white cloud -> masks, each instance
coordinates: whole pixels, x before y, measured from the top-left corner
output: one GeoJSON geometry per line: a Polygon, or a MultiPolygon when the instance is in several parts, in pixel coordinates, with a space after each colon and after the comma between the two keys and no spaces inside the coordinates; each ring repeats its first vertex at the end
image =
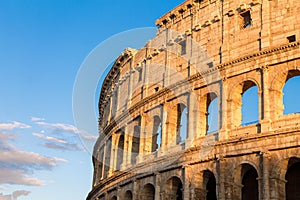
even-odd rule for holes
{"type": "Polygon", "coordinates": [[[45,119],[44,118],[32,117],[31,118],[32,123],[33,122],[40,121],[44,121],[45,119]]]}
{"type": "Polygon", "coordinates": [[[22,196],[26,196],[31,193],[29,192],[31,191],[21,190],[16,190],[18,191],[14,191],[12,197],[13,195],[13,200],[17,200],[18,198],[18,197],[22,196]]]}
{"type": "Polygon", "coordinates": [[[17,190],[15,191],[11,194],[7,195],[2,195],[4,194],[0,193],[0,200],[17,200],[18,198],[18,197],[22,196],[26,196],[31,193],[29,192],[31,191],[21,190],[17,190]]]}
{"type": "Polygon", "coordinates": [[[26,124],[15,121],[14,121],[10,123],[0,123],[0,130],[11,130],[19,128],[20,129],[25,129],[30,128],[32,127],[26,124]]]}
{"type": "Polygon", "coordinates": [[[59,123],[48,123],[41,121],[39,121],[35,123],[43,127],[49,128],[55,131],[66,132],[72,133],[79,136],[80,137],[85,140],[91,141],[95,141],[97,138],[97,136],[89,134],[85,132],[80,130],[76,127],[72,125],[59,123]]]}
{"type": "Polygon", "coordinates": [[[44,181],[38,179],[30,176],[23,170],[18,169],[2,168],[1,167],[0,174],[0,184],[5,184],[18,185],[37,186],[42,186],[44,183],[44,181]]]}
{"type": "Polygon", "coordinates": [[[52,158],[48,157],[32,152],[26,152],[19,149],[13,145],[8,141],[14,138],[13,134],[0,133],[0,184],[5,184],[28,185],[40,186],[44,182],[40,180],[31,176],[35,170],[50,170],[54,167],[57,166],[58,162],[67,162],[66,160],[58,158],[52,158]]]}
{"type": "Polygon", "coordinates": [[[53,137],[47,136],[44,134],[36,133],[32,133],[32,135],[38,138],[45,140],[46,142],[46,143],[42,145],[44,146],[51,149],[64,150],[83,150],[79,145],[72,143],[69,142],[65,140],[53,137]]]}
{"type": "Polygon", "coordinates": [[[64,140],[53,137],[47,136],[43,134],[36,133],[32,133],[33,137],[34,136],[45,140],[54,142],[63,144],[67,144],[68,143],[64,140]]]}
{"type": "Polygon", "coordinates": [[[12,200],[12,195],[3,195],[3,193],[0,193],[0,200],[12,200]]]}

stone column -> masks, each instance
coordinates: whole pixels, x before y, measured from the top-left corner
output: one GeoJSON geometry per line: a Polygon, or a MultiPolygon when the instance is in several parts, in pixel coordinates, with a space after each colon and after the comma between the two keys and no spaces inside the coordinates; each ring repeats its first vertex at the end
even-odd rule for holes
{"type": "Polygon", "coordinates": [[[168,136],[167,138],[168,131],[167,130],[168,126],[167,113],[167,106],[168,105],[164,104],[162,110],[162,115],[163,113],[162,118],[162,138],[161,145],[161,149],[164,153],[165,148],[166,148],[168,143],[167,140],[168,136]]]}
{"type": "Polygon", "coordinates": [[[216,186],[217,192],[216,190],[217,195],[217,199],[224,200],[226,199],[226,189],[225,185],[227,172],[226,174],[226,160],[222,157],[224,156],[218,155],[218,159],[216,161],[216,173],[217,171],[216,178],[216,186]]]}
{"type": "Polygon", "coordinates": [[[139,190],[139,185],[138,180],[134,179],[133,182],[133,200],[139,200],[138,196],[139,196],[140,191],[139,190]]]}
{"type": "Polygon", "coordinates": [[[270,185],[269,178],[270,180],[269,169],[270,171],[269,161],[271,157],[271,156],[270,152],[266,151],[260,153],[260,157],[261,175],[262,180],[261,183],[261,189],[260,193],[262,193],[260,200],[270,199],[270,185]]]}
{"type": "Polygon", "coordinates": [[[161,197],[161,189],[160,191],[161,183],[161,175],[158,171],[155,175],[155,200],[162,200],[161,197]]]}
{"type": "Polygon", "coordinates": [[[197,134],[200,128],[199,127],[199,107],[199,102],[198,102],[196,94],[192,91],[191,90],[189,97],[189,101],[188,106],[189,104],[188,113],[188,138],[191,142],[192,141],[196,138],[197,138],[197,134]]]}
{"type": "Polygon", "coordinates": [[[125,128],[124,143],[124,149],[123,160],[123,164],[121,168],[122,170],[122,168],[126,168],[130,163],[131,153],[132,137],[132,132],[131,134],[132,128],[132,124],[130,123],[128,123],[125,128]]]}
{"type": "Polygon", "coordinates": [[[114,133],[112,135],[111,153],[110,160],[110,166],[109,175],[113,175],[112,174],[116,169],[116,163],[117,153],[117,149],[118,135],[114,133]]]}
{"type": "Polygon", "coordinates": [[[117,200],[122,200],[122,196],[123,198],[122,193],[122,189],[119,185],[117,188],[117,200]]]}
{"type": "Polygon", "coordinates": [[[263,66],[260,71],[261,71],[261,83],[262,87],[261,104],[261,132],[265,132],[270,130],[271,114],[271,107],[272,101],[270,97],[269,88],[269,70],[267,65],[265,66],[263,66]]]}
{"type": "Polygon", "coordinates": [[[189,165],[185,165],[187,166],[184,166],[182,170],[183,174],[183,196],[185,200],[189,200],[190,198],[190,187],[191,181],[190,181],[192,173],[192,170],[190,166],[189,165]]]}

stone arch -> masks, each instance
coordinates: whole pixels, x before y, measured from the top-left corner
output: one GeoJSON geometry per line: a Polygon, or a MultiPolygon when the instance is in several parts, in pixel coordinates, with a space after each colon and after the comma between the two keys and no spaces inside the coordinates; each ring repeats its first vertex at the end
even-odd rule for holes
{"type": "Polygon", "coordinates": [[[192,195],[191,193],[192,199],[197,199],[216,200],[217,198],[216,192],[217,190],[216,178],[214,174],[211,170],[207,170],[207,169],[194,174],[193,176],[192,185],[192,195]]]}
{"type": "Polygon", "coordinates": [[[182,143],[188,136],[187,127],[188,123],[188,119],[186,116],[186,121],[184,122],[182,120],[184,116],[182,115],[187,115],[188,109],[187,104],[182,103],[177,101],[178,103],[174,105],[168,110],[167,119],[166,126],[167,124],[167,132],[168,134],[166,135],[167,143],[170,145],[174,145],[182,143]],[[182,130],[184,129],[181,127],[183,127],[187,130],[182,130]],[[184,123],[185,123],[186,124],[181,124],[184,123]],[[185,131],[184,133],[182,132],[185,131]]]}
{"type": "Polygon", "coordinates": [[[127,190],[124,195],[124,200],[132,200],[133,199],[133,195],[131,191],[129,190],[127,190]]]}
{"type": "Polygon", "coordinates": [[[111,160],[112,144],[112,137],[111,135],[107,141],[106,140],[105,156],[104,165],[105,163],[104,170],[104,178],[107,178],[111,167],[110,164],[111,160]]]}
{"type": "Polygon", "coordinates": [[[117,200],[117,196],[113,196],[109,199],[112,200],[117,200]]]}
{"type": "Polygon", "coordinates": [[[232,171],[233,179],[232,197],[233,199],[252,200],[258,200],[259,196],[258,177],[260,177],[258,168],[255,164],[250,161],[244,161],[241,163],[232,171]]]}
{"type": "Polygon", "coordinates": [[[157,115],[156,114],[153,118],[152,139],[151,152],[154,152],[160,148],[162,139],[162,122],[161,118],[157,115]]]}
{"type": "Polygon", "coordinates": [[[120,170],[121,168],[122,162],[123,164],[124,150],[124,144],[125,140],[124,136],[125,134],[123,130],[120,130],[119,133],[119,135],[117,147],[116,166],[116,170],[120,170]]]}
{"type": "Polygon", "coordinates": [[[164,194],[162,199],[168,199],[179,200],[183,200],[183,184],[180,178],[176,176],[172,176],[172,177],[168,179],[164,186],[164,194]]]}
{"type": "Polygon", "coordinates": [[[261,91],[261,86],[259,82],[255,79],[250,77],[240,82],[237,83],[239,84],[231,85],[231,89],[232,88],[229,92],[229,106],[230,110],[228,113],[229,121],[228,125],[232,128],[241,126],[242,122],[242,98],[244,93],[249,89],[253,87],[257,87],[258,91],[258,96],[257,94],[258,102],[258,112],[257,110],[258,116],[258,121],[260,118],[259,113],[261,113],[260,103],[261,101],[261,95],[260,97],[261,91]]]}
{"type": "Polygon", "coordinates": [[[274,156],[273,160],[274,160],[273,164],[274,168],[270,171],[271,179],[270,186],[276,188],[276,193],[275,191],[272,197],[273,198],[282,199],[286,199],[286,183],[287,185],[286,179],[286,175],[291,164],[295,163],[295,159],[296,161],[300,160],[299,154],[300,150],[296,149],[289,149],[291,150],[286,150],[273,155],[274,156]]]}
{"type": "Polygon", "coordinates": [[[143,200],[154,200],[155,198],[155,188],[153,184],[149,183],[145,184],[147,185],[144,185],[140,195],[140,199],[143,200]]]}
{"type": "Polygon", "coordinates": [[[140,147],[141,129],[141,116],[137,116],[132,122],[131,127],[132,125],[133,131],[131,138],[131,164],[135,164],[137,160],[137,156],[139,155],[140,151],[140,147]]]}
{"type": "Polygon", "coordinates": [[[294,200],[299,199],[300,193],[299,189],[300,187],[300,158],[295,157],[291,157],[288,162],[287,170],[285,176],[286,183],[285,186],[286,200],[294,200]]]}
{"type": "MultiPolygon", "coordinates": [[[[210,93],[207,93],[200,98],[199,109],[200,119],[199,124],[200,122],[200,135],[203,136],[207,134],[208,134],[209,126],[209,119],[208,121],[209,113],[209,108],[212,102],[216,99],[219,101],[219,97],[218,97],[217,93],[213,92],[208,92],[210,93]]],[[[220,110],[219,103],[218,104],[218,113],[217,120],[219,123],[219,116],[220,110]]],[[[220,128],[219,125],[218,128],[220,128]]]]}
{"type": "Polygon", "coordinates": [[[291,64],[287,64],[289,65],[281,65],[277,67],[279,68],[274,69],[272,72],[273,77],[270,84],[270,95],[271,101],[272,103],[270,104],[271,116],[275,119],[277,119],[283,115],[284,108],[283,99],[283,89],[287,81],[292,78],[300,75],[300,69],[298,69],[298,67],[291,64]],[[280,71],[280,73],[277,72],[280,71]]]}

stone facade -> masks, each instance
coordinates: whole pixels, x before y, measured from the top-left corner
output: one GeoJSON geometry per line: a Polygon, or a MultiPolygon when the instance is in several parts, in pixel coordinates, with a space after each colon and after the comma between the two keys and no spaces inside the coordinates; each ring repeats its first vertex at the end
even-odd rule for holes
{"type": "Polygon", "coordinates": [[[290,78],[300,75],[300,43],[297,39],[300,35],[300,0],[188,0],[183,3],[157,20],[157,35],[139,50],[127,48],[118,58],[103,82],[99,103],[99,138],[95,146],[93,159],[94,169],[93,190],[88,194],[87,200],[126,200],[132,199],[137,200],[224,199],[263,200],[267,199],[278,200],[299,198],[300,176],[300,123],[300,113],[283,115],[283,87],[290,78]],[[258,121],[248,124],[242,124],[242,96],[251,87],[257,87],[258,109],[258,121]],[[218,124],[216,130],[210,132],[209,107],[214,100],[218,101],[218,116],[214,116],[218,124]]]}

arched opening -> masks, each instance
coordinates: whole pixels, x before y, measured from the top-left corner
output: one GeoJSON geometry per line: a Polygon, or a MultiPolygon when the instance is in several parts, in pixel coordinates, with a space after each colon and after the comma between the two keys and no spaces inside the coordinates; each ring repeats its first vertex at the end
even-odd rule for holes
{"type": "Polygon", "coordinates": [[[140,197],[141,200],[155,200],[155,187],[151,184],[146,184],[142,190],[140,197]]]}
{"type": "Polygon", "coordinates": [[[242,95],[242,125],[246,126],[247,125],[254,124],[258,123],[259,117],[258,111],[259,109],[258,104],[259,106],[258,97],[258,88],[254,83],[248,86],[250,88],[245,88],[245,90],[242,95]]]}
{"type": "Polygon", "coordinates": [[[123,162],[124,146],[124,133],[125,132],[121,131],[118,133],[120,134],[118,143],[117,156],[116,170],[120,170],[121,169],[121,165],[123,162]]]}
{"type": "Polygon", "coordinates": [[[114,196],[110,199],[113,200],[117,200],[117,198],[118,197],[114,196]]]}
{"type": "Polygon", "coordinates": [[[298,200],[300,196],[300,189],[299,191],[300,185],[300,159],[296,158],[292,158],[291,160],[290,158],[288,165],[288,169],[285,178],[287,182],[286,183],[286,200],[298,200]]]}
{"type": "Polygon", "coordinates": [[[124,195],[124,200],[132,200],[133,198],[132,192],[129,190],[127,190],[124,195]]]}
{"type": "Polygon", "coordinates": [[[112,140],[112,136],[109,136],[111,137],[107,140],[106,145],[105,160],[104,173],[104,177],[105,179],[108,175],[108,173],[110,169],[110,162],[111,154],[112,140]]]}
{"type": "Polygon", "coordinates": [[[258,200],[259,196],[258,187],[258,182],[257,177],[258,179],[258,174],[255,168],[249,164],[243,164],[242,167],[241,175],[242,177],[242,200],[258,200]]]}
{"type": "Polygon", "coordinates": [[[153,125],[152,143],[151,153],[152,152],[153,152],[159,149],[161,145],[162,132],[161,121],[161,120],[159,116],[154,116],[153,125]]]}
{"type": "Polygon", "coordinates": [[[295,70],[290,70],[287,76],[286,82],[283,89],[283,101],[284,109],[283,114],[299,113],[300,111],[300,103],[299,105],[300,100],[300,96],[298,95],[299,91],[300,79],[300,72],[295,70]]]}
{"type": "Polygon", "coordinates": [[[205,172],[204,170],[204,182],[206,185],[206,200],[217,200],[216,191],[216,180],[214,174],[210,171],[206,170],[205,172]]]}
{"type": "Polygon", "coordinates": [[[187,107],[183,104],[181,103],[177,105],[177,126],[176,131],[176,144],[180,144],[184,142],[187,138],[187,130],[188,118],[187,116],[188,112],[187,107]]]}
{"type": "Polygon", "coordinates": [[[131,164],[135,164],[136,162],[136,157],[137,157],[139,153],[140,141],[140,131],[141,123],[141,119],[142,118],[138,117],[132,122],[136,125],[134,125],[134,130],[132,138],[132,142],[131,157],[131,164]]]}
{"type": "Polygon", "coordinates": [[[167,182],[165,186],[165,195],[164,199],[170,199],[179,200],[183,200],[183,186],[181,180],[177,177],[171,177],[167,182]]]}
{"type": "Polygon", "coordinates": [[[257,85],[252,81],[248,80],[248,81],[243,82],[233,88],[233,92],[231,95],[230,103],[232,110],[230,114],[231,120],[229,124],[231,125],[229,126],[237,127],[242,125],[245,126],[252,124],[257,123],[259,119],[259,94],[258,96],[259,89],[257,85]]]}
{"type": "Polygon", "coordinates": [[[219,127],[219,105],[218,97],[213,93],[209,93],[207,97],[207,119],[206,117],[207,125],[207,133],[205,134],[210,134],[218,131],[219,127]]]}
{"type": "Polygon", "coordinates": [[[99,167],[95,168],[95,173],[97,174],[96,177],[95,183],[96,183],[103,178],[103,161],[104,153],[104,149],[103,145],[100,149],[98,157],[96,158],[94,162],[95,162],[95,167],[96,165],[99,167]]]}

